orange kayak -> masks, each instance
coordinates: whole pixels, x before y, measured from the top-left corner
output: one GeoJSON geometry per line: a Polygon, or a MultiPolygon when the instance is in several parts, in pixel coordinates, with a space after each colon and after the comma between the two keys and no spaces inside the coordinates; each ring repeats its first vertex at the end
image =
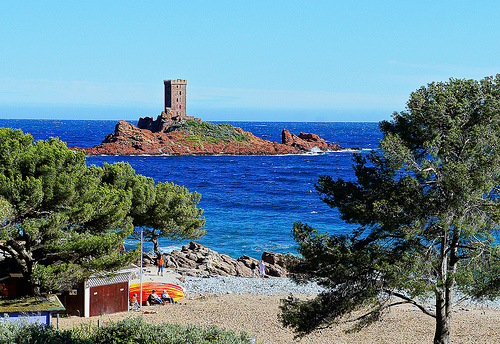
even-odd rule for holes
{"type": "MultiPolygon", "coordinates": [[[[143,292],[142,293],[143,297],[142,298],[143,303],[145,303],[152,290],[156,290],[157,295],[161,297],[163,290],[167,290],[167,292],[172,299],[176,302],[184,297],[184,291],[182,287],[174,284],[165,283],[161,282],[143,282],[142,287],[143,292]]],[[[140,303],[140,283],[134,283],[130,285],[130,294],[130,299],[135,292],[137,295],[137,299],[140,303]]]]}

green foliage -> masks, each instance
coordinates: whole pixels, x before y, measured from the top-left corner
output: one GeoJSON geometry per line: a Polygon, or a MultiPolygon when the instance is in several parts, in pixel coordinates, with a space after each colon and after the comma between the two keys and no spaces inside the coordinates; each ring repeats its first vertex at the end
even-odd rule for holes
{"type": "Polygon", "coordinates": [[[140,318],[133,318],[114,323],[110,323],[96,330],[92,336],[93,343],[98,344],[118,343],[143,344],[161,344],[165,343],[174,344],[182,344],[186,343],[201,344],[243,344],[250,343],[250,339],[246,333],[238,335],[231,331],[226,331],[217,327],[200,328],[191,325],[185,326],[180,325],[164,324],[154,325],[146,323],[140,318]]]}
{"type": "Polygon", "coordinates": [[[381,313],[381,307],[378,303],[378,298],[383,286],[379,283],[381,274],[378,268],[382,258],[389,259],[385,263],[395,263],[394,252],[387,252],[383,247],[360,242],[353,248],[354,241],[352,237],[337,235],[322,234],[306,224],[295,223],[293,232],[294,238],[299,246],[298,250],[303,259],[296,258],[292,260],[288,259],[287,266],[294,273],[293,277],[299,283],[305,280],[313,280],[328,290],[311,301],[302,301],[291,296],[287,299],[282,300],[280,317],[283,324],[294,328],[299,336],[303,336],[325,325],[333,325],[339,323],[343,315],[352,313],[366,307],[370,307],[370,312],[359,325],[364,326],[370,321],[378,319],[381,313]]]}
{"type": "MultiPolygon", "coordinates": [[[[0,344],[9,344],[14,343],[16,336],[20,329],[20,327],[19,323],[15,322],[7,321],[1,321],[0,324],[0,344]]],[[[5,313],[4,316],[6,316],[5,313]]]]}
{"type": "Polygon", "coordinates": [[[155,253],[160,255],[158,239],[162,237],[174,240],[197,239],[203,236],[205,232],[203,228],[206,220],[202,217],[203,209],[198,209],[197,205],[201,199],[201,195],[196,192],[191,193],[185,187],[166,182],[155,184],[153,179],[139,175],[135,175],[135,171],[127,164],[105,164],[100,172],[104,182],[115,187],[128,190],[132,196],[132,202],[129,215],[132,219],[135,229],[131,236],[138,240],[140,239],[140,231],[143,230],[143,240],[153,242],[155,253]]]}
{"type": "Polygon", "coordinates": [[[167,324],[152,325],[144,322],[142,318],[134,318],[112,323],[108,323],[101,327],[79,328],[75,327],[71,330],[58,331],[50,327],[35,325],[29,325],[21,328],[17,324],[5,323],[0,323],[0,336],[5,333],[5,337],[0,337],[0,344],[6,343],[33,344],[37,343],[52,344],[66,343],[71,344],[165,344],[248,344],[252,342],[245,332],[238,335],[231,331],[224,330],[215,326],[205,328],[201,328],[190,325],[186,326],[167,324]]]}
{"type": "Polygon", "coordinates": [[[69,330],[60,331],[50,326],[42,326],[38,324],[27,324],[29,325],[22,326],[14,337],[14,341],[9,343],[24,344],[91,344],[93,341],[86,339],[82,339],[74,336],[73,332],[69,330]]]}
{"type": "Polygon", "coordinates": [[[205,224],[201,215],[202,211],[195,207],[201,196],[197,193],[191,194],[184,188],[168,183],[155,184],[153,180],[136,174],[129,164],[121,163],[99,167],[93,166],[87,167],[84,153],[70,150],[65,143],[55,139],[34,142],[30,135],[25,135],[19,130],[0,128],[0,218],[0,253],[11,259],[31,282],[33,286],[40,286],[49,291],[61,291],[70,289],[78,282],[96,272],[115,271],[127,264],[138,255],[139,251],[130,251],[123,255],[119,255],[119,246],[134,232],[134,226],[151,226],[174,239],[198,237],[204,233],[198,230],[205,224]]]}
{"type": "Polygon", "coordinates": [[[500,268],[499,249],[494,243],[496,231],[500,225],[500,199],[498,194],[500,183],[500,75],[479,81],[451,79],[445,83],[432,83],[412,93],[405,112],[393,113],[393,120],[381,122],[380,127],[384,137],[380,144],[380,150],[373,151],[368,156],[354,155],[355,181],[335,180],[330,176],[321,176],[316,186],[324,202],[338,209],[343,220],[360,226],[348,235],[321,234],[307,225],[295,224],[293,233],[303,259],[296,259],[290,267],[299,277],[318,280],[328,290],[311,303],[292,299],[284,300],[281,307],[283,324],[295,328],[299,335],[304,335],[318,328],[335,324],[362,308],[366,314],[358,318],[357,330],[378,319],[384,310],[398,303],[412,303],[436,320],[435,343],[447,343],[450,336],[450,321],[454,294],[457,290],[472,298],[494,298],[500,296],[500,268]],[[420,303],[421,298],[435,297],[436,312],[431,312],[420,303]]]}
{"type": "Polygon", "coordinates": [[[229,143],[233,142],[238,143],[250,141],[247,134],[241,133],[235,130],[233,126],[226,124],[216,124],[208,122],[199,123],[195,121],[186,121],[188,122],[173,126],[173,130],[184,131],[188,132],[190,140],[201,145],[204,143],[216,144],[222,142],[229,143]]]}
{"type": "Polygon", "coordinates": [[[13,209],[11,204],[4,198],[0,196],[0,223],[3,223],[11,218],[13,214],[13,209]]]}

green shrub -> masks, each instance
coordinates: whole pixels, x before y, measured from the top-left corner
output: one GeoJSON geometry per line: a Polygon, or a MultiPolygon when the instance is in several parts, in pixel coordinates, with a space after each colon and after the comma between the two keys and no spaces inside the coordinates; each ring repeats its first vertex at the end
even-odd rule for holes
{"type": "Polygon", "coordinates": [[[133,319],[127,319],[114,323],[107,324],[97,329],[92,336],[93,343],[111,344],[126,343],[146,343],[146,338],[148,343],[154,343],[149,337],[152,331],[152,325],[147,324],[140,318],[135,318],[133,319]]]}
{"type": "Polygon", "coordinates": [[[6,322],[0,323],[0,344],[127,344],[247,344],[252,343],[246,333],[236,334],[232,331],[228,331],[214,326],[206,328],[202,328],[191,325],[187,326],[168,324],[153,325],[144,322],[142,318],[133,318],[113,323],[109,323],[99,327],[85,325],[68,330],[59,331],[52,327],[35,324],[29,324],[22,326],[16,323],[6,322]]]}
{"type": "Polygon", "coordinates": [[[20,329],[20,327],[18,323],[17,322],[3,321],[1,322],[0,323],[0,344],[8,344],[13,343],[20,329]]]}
{"type": "Polygon", "coordinates": [[[91,340],[75,337],[72,330],[66,330],[60,331],[50,326],[41,325],[32,323],[21,327],[17,333],[14,340],[8,343],[25,344],[92,344],[91,340]]]}
{"type": "Polygon", "coordinates": [[[201,328],[193,326],[187,326],[168,324],[164,324],[154,325],[145,323],[142,318],[135,318],[133,319],[128,319],[115,323],[108,324],[96,330],[92,336],[92,343],[99,344],[193,344],[247,344],[251,342],[246,332],[238,335],[231,331],[224,330],[217,327],[201,328]]]}
{"type": "Polygon", "coordinates": [[[177,131],[186,131],[189,135],[189,140],[196,143],[201,144],[205,143],[216,144],[222,141],[227,143],[232,142],[240,143],[249,140],[248,136],[245,134],[238,133],[233,126],[226,124],[216,124],[208,122],[199,123],[195,121],[189,121],[185,123],[174,125],[172,128],[177,131]]]}

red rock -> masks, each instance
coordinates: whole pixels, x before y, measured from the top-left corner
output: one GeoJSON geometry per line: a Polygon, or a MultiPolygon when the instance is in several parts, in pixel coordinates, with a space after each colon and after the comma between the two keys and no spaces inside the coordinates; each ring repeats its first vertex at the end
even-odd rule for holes
{"type": "Polygon", "coordinates": [[[85,149],[87,155],[213,155],[217,154],[240,155],[264,155],[287,154],[298,154],[306,152],[316,147],[324,151],[344,149],[338,145],[328,144],[317,135],[301,133],[298,137],[284,128],[282,134],[282,143],[273,142],[259,138],[239,127],[231,128],[237,133],[247,135],[248,141],[239,142],[232,140],[228,142],[222,140],[212,143],[207,141],[199,142],[191,138],[189,132],[172,129],[169,125],[175,122],[161,114],[155,122],[152,118],[141,118],[141,126],[147,129],[142,129],[132,124],[122,120],[116,124],[114,133],[107,135],[101,144],[85,149]]]}

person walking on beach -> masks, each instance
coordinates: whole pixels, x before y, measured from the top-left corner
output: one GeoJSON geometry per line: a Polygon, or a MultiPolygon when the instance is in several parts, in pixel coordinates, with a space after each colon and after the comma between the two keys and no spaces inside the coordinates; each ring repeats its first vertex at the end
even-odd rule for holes
{"type": "Polygon", "coordinates": [[[259,264],[260,277],[265,277],[265,265],[263,260],[261,260],[259,264]]]}
{"type": "Polygon", "coordinates": [[[164,264],[163,256],[160,254],[158,257],[158,262],[157,260],[158,268],[158,272],[157,274],[163,276],[163,272],[164,264]]]}

